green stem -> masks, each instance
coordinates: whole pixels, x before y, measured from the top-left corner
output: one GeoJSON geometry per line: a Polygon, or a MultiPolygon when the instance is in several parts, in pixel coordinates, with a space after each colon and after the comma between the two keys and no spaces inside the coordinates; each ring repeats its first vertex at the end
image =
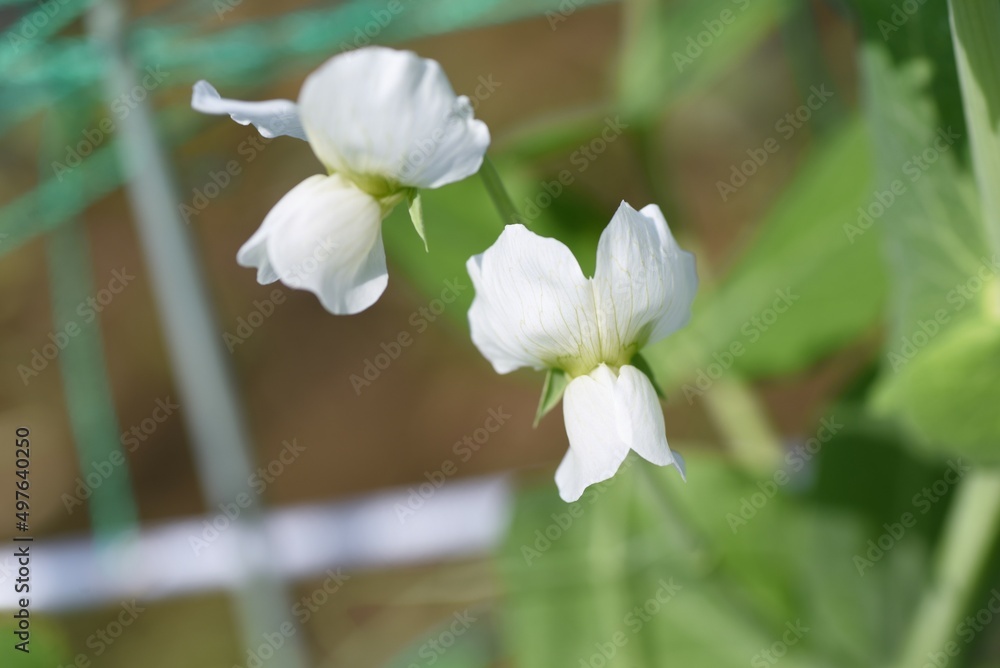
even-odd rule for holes
{"type": "Polygon", "coordinates": [[[485,157],[479,173],[494,205],[505,224],[513,224],[524,223],[502,181],[498,172],[489,157],[485,157]]]}
{"type": "Polygon", "coordinates": [[[710,415],[714,425],[721,433],[723,441],[736,461],[750,474],[760,478],[770,478],[781,466],[784,450],[780,436],[774,429],[764,407],[752,389],[742,379],[734,377],[719,378],[703,398],[703,404],[710,415]]]}
{"type": "Polygon", "coordinates": [[[967,609],[995,541],[1000,515],[1000,471],[994,470],[972,471],[957,492],[957,496],[947,518],[947,522],[932,576],[928,583],[901,653],[895,664],[898,668],[910,668],[923,664],[931,654],[944,651],[944,646],[955,638],[956,628],[967,609]]]}

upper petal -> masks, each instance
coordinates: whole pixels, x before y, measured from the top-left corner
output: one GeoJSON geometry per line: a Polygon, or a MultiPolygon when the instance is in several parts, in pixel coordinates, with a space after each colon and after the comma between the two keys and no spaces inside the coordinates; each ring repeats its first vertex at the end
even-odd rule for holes
{"type": "Polygon", "coordinates": [[[233,120],[243,125],[253,124],[264,138],[271,138],[281,136],[290,136],[305,140],[306,136],[300,121],[297,106],[293,101],[280,99],[256,102],[247,102],[222,98],[215,88],[206,81],[200,80],[193,86],[192,101],[192,108],[202,113],[219,115],[229,114],[233,120]]]}
{"type": "Polygon", "coordinates": [[[631,448],[646,460],[658,465],[675,464],[684,476],[683,463],[672,452],[667,444],[662,413],[656,394],[648,378],[639,370],[628,365],[622,367],[617,375],[608,365],[601,364],[588,375],[576,378],[567,386],[563,399],[564,419],[570,446],[556,473],[556,482],[562,498],[568,502],[577,500],[587,486],[614,476],[631,448]]]}
{"type": "Polygon", "coordinates": [[[648,205],[638,212],[623,201],[599,241],[596,270],[594,280],[598,301],[599,323],[603,344],[608,351],[625,349],[636,343],[639,348],[656,341],[683,326],[689,319],[691,305],[697,289],[697,278],[694,255],[679,249],[658,206],[648,205]]]}
{"type": "Polygon", "coordinates": [[[581,349],[595,348],[594,306],[592,289],[570,250],[559,241],[538,236],[521,225],[508,225],[494,244],[482,254],[470,258],[467,265],[476,293],[469,312],[472,341],[500,374],[522,367],[561,367],[565,360],[579,357],[581,349]]]}
{"type": "Polygon", "coordinates": [[[462,179],[478,171],[490,139],[486,124],[475,120],[468,98],[457,96],[438,63],[409,52],[380,47],[367,47],[334,56],[307,78],[300,93],[299,104],[306,132],[317,157],[333,171],[347,172],[360,182],[377,177],[405,186],[433,188],[462,179]]]}
{"type": "MultiPolygon", "coordinates": [[[[287,286],[308,290],[316,294],[326,309],[335,314],[354,314],[371,306],[385,290],[388,279],[381,233],[381,208],[376,200],[339,175],[327,176],[316,175],[308,178],[287,193],[268,214],[259,231],[264,239],[266,258],[273,273],[287,286]]],[[[255,263],[262,256],[254,236],[241,250],[238,258],[242,264],[253,264],[263,270],[264,265],[255,263]]]]}

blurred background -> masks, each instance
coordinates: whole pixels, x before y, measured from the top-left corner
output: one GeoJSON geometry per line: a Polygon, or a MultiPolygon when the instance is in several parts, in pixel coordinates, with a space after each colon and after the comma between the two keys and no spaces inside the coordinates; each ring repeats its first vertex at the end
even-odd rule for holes
{"type": "Polygon", "coordinates": [[[651,666],[1000,666],[1000,562],[997,558],[1000,321],[997,141],[996,35],[1000,10],[994,1],[941,3],[822,0],[365,0],[319,3],[1,1],[0,189],[0,428],[11,443],[19,427],[30,431],[30,531],[16,530],[14,444],[0,460],[5,533],[31,536],[31,653],[15,651],[17,558],[0,557],[5,666],[392,666],[628,667],[651,666]],[[190,110],[191,85],[205,78],[231,99],[296,99],[303,78],[330,55],[372,42],[436,58],[492,131],[491,156],[524,220],[538,233],[563,239],[591,273],[598,237],[620,202],[660,205],[682,247],[696,253],[701,283],[692,323],[645,354],[662,387],[668,440],[688,461],[688,481],[636,458],[574,505],[560,502],[551,476],[568,446],[559,410],[532,428],[543,376],[528,371],[498,377],[469,341],[466,314],[473,292],[463,262],[493,243],[503,226],[479,177],[423,194],[429,254],[399,209],[383,225],[391,278],[385,296],[360,316],[331,317],[312,294],[258,282],[234,257],[282,194],[321,168],[305,141],[260,138],[255,129],[190,110]]]}

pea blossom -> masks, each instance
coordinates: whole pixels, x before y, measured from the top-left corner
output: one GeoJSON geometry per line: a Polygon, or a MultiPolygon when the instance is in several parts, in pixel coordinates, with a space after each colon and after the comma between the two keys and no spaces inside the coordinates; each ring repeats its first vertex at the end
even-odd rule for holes
{"type": "Polygon", "coordinates": [[[239,124],[255,126],[263,137],[291,136],[307,141],[328,174],[309,177],[286,194],[265,217],[264,222],[238,252],[237,261],[244,266],[257,268],[257,280],[263,284],[279,280],[291,287],[313,291],[330,313],[353,314],[370,307],[384,291],[388,280],[380,223],[400,203],[407,200],[416,231],[425,239],[418,189],[435,188],[466,178],[479,170],[491,137],[485,124],[475,119],[468,97],[456,95],[438,63],[409,52],[380,47],[369,47],[336,55],[307,77],[296,102],[285,100],[248,102],[225,99],[206,81],[195,83],[191,107],[206,114],[227,114],[239,124]]]}
{"type": "Polygon", "coordinates": [[[595,275],[587,279],[571,251],[558,240],[538,236],[521,225],[508,225],[494,245],[466,263],[476,294],[468,315],[474,344],[501,375],[523,367],[549,371],[540,416],[561,397],[569,448],[554,476],[561,496],[567,502],[578,500],[587,486],[612,477],[631,450],[658,466],[675,465],[684,477],[683,460],[668,447],[663,416],[654,385],[644,371],[639,351],[682,327],[688,320],[697,285],[694,256],[678,247],[659,208],[653,204],[637,211],[623,201],[599,240],[595,275]]]}

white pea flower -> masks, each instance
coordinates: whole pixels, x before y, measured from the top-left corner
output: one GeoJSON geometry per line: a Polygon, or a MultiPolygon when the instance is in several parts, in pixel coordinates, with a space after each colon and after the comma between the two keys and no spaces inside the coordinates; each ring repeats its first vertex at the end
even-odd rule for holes
{"type": "Polygon", "coordinates": [[[688,320],[697,285],[694,256],[678,247],[658,206],[650,205],[638,212],[623,201],[599,241],[595,277],[586,278],[571,251],[558,240],[538,236],[521,225],[508,225],[493,246],[466,263],[476,292],[469,314],[473,342],[501,375],[519,368],[550,369],[538,417],[556,404],[564,388],[563,413],[570,446],[555,475],[561,498],[568,502],[578,500],[587,486],[612,477],[631,450],[658,466],[674,464],[684,476],[683,460],[668,447],[662,413],[652,380],[635,365],[646,368],[638,351],[682,327],[688,320]]]}
{"type": "Polygon", "coordinates": [[[283,281],[287,286],[314,291],[326,309],[336,314],[358,313],[373,304],[383,292],[388,280],[380,223],[398,203],[407,200],[417,232],[424,238],[418,188],[435,188],[466,178],[479,170],[491,137],[485,123],[474,119],[469,98],[456,95],[439,64],[410,52],[372,46],[334,56],[305,79],[297,103],[287,100],[245,102],[225,99],[205,80],[194,85],[192,108],[208,114],[229,114],[237,123],[254,125],[264,137],[291,136],[306,140],[329,174],[309,177],[281,198],[236,256],[240,265],[258,268],[258,282],[283,281]]]}

